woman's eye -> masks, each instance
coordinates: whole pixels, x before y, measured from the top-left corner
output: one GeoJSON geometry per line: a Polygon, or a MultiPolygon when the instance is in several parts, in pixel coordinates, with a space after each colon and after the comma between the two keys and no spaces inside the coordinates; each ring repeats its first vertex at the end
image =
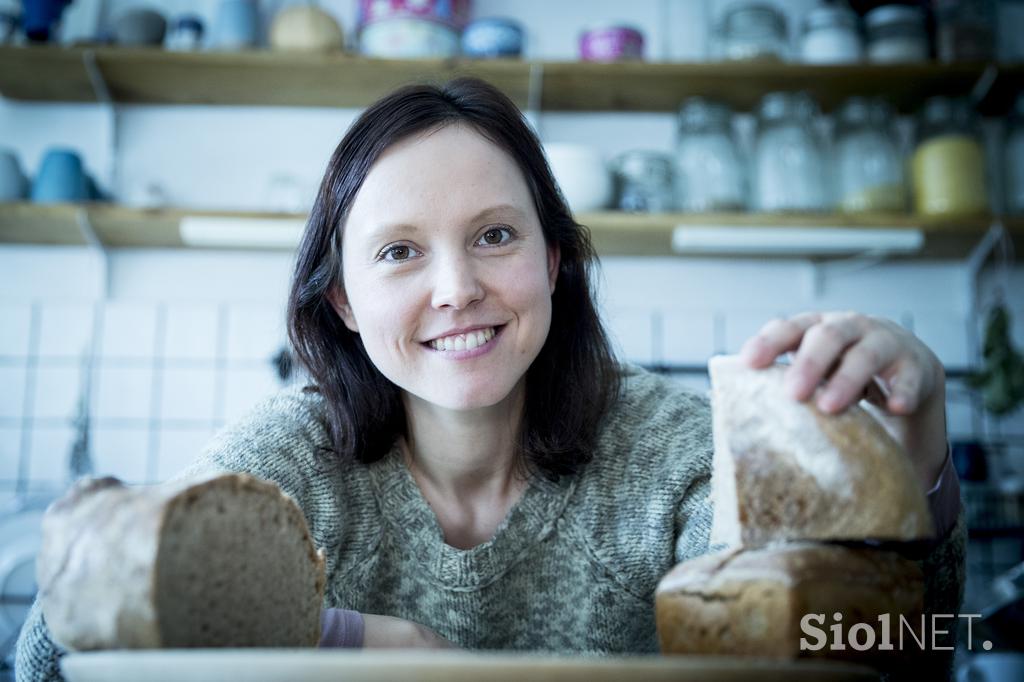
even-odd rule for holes
{"type": "Polygon", "coordinates": [[[407,260],[411,257],[411,255],[419,252],[406,245],[396,245],[387,247],[380,252],[378,259],[381,260],[396,262],[407,260]]]}
{"type": "Polygon", "coordinates": [[[509,241],[514,237],[513,231],[507,227],[495,227],[487,230],[482,236],[478,243],[482,242],[489,245],[495,245],[509,241]],[[507,234],[507,238],[502,236],[507,234]]]}

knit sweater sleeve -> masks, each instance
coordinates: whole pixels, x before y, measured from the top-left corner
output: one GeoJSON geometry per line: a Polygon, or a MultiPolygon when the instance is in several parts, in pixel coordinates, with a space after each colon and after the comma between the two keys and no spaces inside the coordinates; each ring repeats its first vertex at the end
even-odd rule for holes
{"type": "Polygon", "coordinates": [[[919,562],[925,578],[924,610],[929,629],[936,615],[935,623],[937,630],[949,630],[944,635],[936,632],[934,649],[930,651],[923,662],[915,662],[913,669],[905,676],[893,675],[887,680],[942,679],[951,679],[957,638],[958,616],[963,600],[966,577],[966,561],[967,527],[963,507],[960,506],[955,524],[930,550],[919,562]]]}
{"type": "Polygon", "coordinates": [[[64,682],[60,671],[59,660],[66,653],[64,649],[52,641],[44,619],[38,598],[31,608],[19,634],[15,649],[15,679],[19,682],[64,682]]]}

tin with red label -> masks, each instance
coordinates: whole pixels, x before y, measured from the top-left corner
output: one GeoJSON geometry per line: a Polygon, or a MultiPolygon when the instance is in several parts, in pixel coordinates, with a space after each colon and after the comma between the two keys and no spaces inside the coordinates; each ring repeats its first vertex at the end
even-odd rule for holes
{"type": "Polygon", "coordinates": [[[471,10],[471,0],[359,0],[359,48],[361,54],[372,57],[408,59],[427,58],[448,58],[458,55],[460,32],[467,21],[471,10]]]}
{"type": "Polygon", "coordinates": [[[358,26],[362,28],[379,21],[399,19],[418,19],[430,21],[461,31],[469,19],[471,11],[471,0],[358,0],[358,26]]]}
{"type": "Polygon", "coordinates": [[[581,33],[579,45],[581,60],[588,61],[609,62],[639,60],[643,60],[644,38],[642,32],[631,26],[619,24],[590,27],[581,33]]]}

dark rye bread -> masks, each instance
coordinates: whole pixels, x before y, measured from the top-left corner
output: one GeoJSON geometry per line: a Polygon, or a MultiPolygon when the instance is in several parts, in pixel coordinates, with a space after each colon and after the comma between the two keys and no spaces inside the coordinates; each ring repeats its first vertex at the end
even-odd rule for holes
{"type": "Polygon", "coordinates": [[[51,505],[43,519],[43,541],[36,565],[42,611],[54,641],[70,650],[124,648],[235,647],[313,647],[318,644],[325,573],[323,553],[315,549],[304,516],[295,502],[272,483],[244,474],[225,474],[142,487],[127,487],[115,478],[88,479],[77,483],[65,496],[51,505]]]}
{"type": "MultiPolygon", "coordinates": [[[[894,656],[876,648],[861,652],[851,648],[835,652],[828,648],[800,651],[801,621],[805,614],[825,614],[825,621],[813,624],[832,637],[833,613],[841,612],[844,633],[857,622],[873,626],[876,645],[881,641],[879,614],[892,614],[891,637],[896,638],[901,614],[911,623],[919,624],[924,592],[923,575],[917,564],[894,553],[835,545],[793,542],[758,549],[732,548],[692,559],[675,566],[660,582],[655,595],[657,628],[663,653],[736,655],[790,659],[803,657],[848,659],[869,663],[883,661],[894,656]]],[[[808,637],[809,644],[818,640],[808,637]]]]}
{"type": "Polygon", "coordinates": [[[836,416],[820,412],[812,400],[801,403],[789,397],[784,388],[785,366],[777,365],[762,369],[751,369],[737,356],[716,356],[709,361],[712,392],[714,450],[712,484],[714,512],[710,544],[756,546],[784,540],[913,540],[931,538],[934,532],[930,511],[908,456],[877,419],[855,404],[836,416]]]}

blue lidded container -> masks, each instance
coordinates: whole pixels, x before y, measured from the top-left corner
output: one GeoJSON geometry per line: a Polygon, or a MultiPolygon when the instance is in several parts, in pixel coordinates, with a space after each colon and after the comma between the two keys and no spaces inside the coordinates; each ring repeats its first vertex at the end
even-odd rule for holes
{"type": "Polygon", "coordinates": [[[461,39],[462,51],[465,56],[477,58],[498,58],[521,57],[523,50],[524,31],[520,23],[510,19],[494,17],[478,19],[469,23],[464,30],[461,39]]]}

